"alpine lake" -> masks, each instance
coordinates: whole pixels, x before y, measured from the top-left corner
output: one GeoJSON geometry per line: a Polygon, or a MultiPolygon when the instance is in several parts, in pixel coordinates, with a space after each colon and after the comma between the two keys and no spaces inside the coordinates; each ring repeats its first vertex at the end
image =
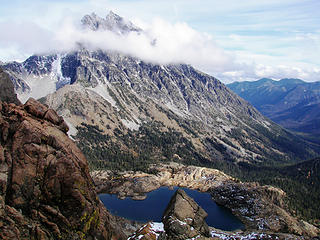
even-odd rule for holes
{"type": "MultiPolygon", "coordinates": [[[[119,199],[116,195],[104,194],[100,194],[99,197],[108,210],[114,215],[141,222],[147,222],[149,221],[160,222],[163,214],[172,196],[179,187],[170,188],[166,187],[161,187],[146,194],[147,198],[144,200],[133,200],[130,198],[126,198],[123,200],[119,199]]],[[[236,216],[234,216],[230,210],[222,206],[217,205],[212,199],[210,194],[197,191],[186,188],[181,188],[203,208],[208,214],[206,221],[209,226],[226,231],[232,231],[245,228],[243,224],[236,216]]]]}

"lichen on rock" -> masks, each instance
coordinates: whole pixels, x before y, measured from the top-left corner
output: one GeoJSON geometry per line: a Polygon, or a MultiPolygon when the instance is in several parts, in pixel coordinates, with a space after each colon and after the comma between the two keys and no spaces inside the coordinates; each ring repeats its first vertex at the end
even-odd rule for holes
{"type": "Polygon", "coordinates": [[[33,99],[29,99],[26,104],[18,106],[0,101],[0,239],[125,239],[124,235],[97,196],[93,182],[90,176],[87,161],[84,156],[75,144],[67,135],[67,127],[63,120],[54,110],[50,109],[33,99]]]}

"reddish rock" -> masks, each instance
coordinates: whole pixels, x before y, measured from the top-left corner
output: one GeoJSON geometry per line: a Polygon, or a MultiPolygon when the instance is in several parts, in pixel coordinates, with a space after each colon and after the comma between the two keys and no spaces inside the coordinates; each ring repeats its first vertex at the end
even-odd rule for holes
{"type": "Polygon", "coordinates": [[[65,133],[67,133],[69,131],[69,127],[68,126],[65,122],[63,118],[56,113],[53,109],[48,109],[45,114],[44,117],[45,120],[49,121],[54,124],[58,126],[59,129],[65,133]]]}
{"type": "Polygon", "coordinates": [[[47,111],[48,109],[48,108],[39,102],[32,98],[28,98],[30,99],[24,104],[24,109],[29,113],[34,116],[42,119],[47,111]]]}
{"type": "Polygon", "coordinates": [[[62,117],[57,114],[53,109],[48,109],[45,114],[44,117],[44,119],[53,123],[54,124],[59,126],[63,121],[64,121],[62,117]]]}
{"type": "Polygon", "coordinates": [[[64,120],[58,127],[59,129],[65,133],[67,133],[69,131],[69,127],[64,120]]]}
{"type": "MultiPolygon", "coordinates": [[[[14,91],[14,86],[12,81],[11,80],[9,75],[0,67],[0,101],[11,103],[16,103],[14,104],[20,105],[21,104],[19,100],[18,100],[15,92],[14,91]]],[[[1,105],[0,107],[1,108],[1,105]]],[[[1,112],[1,109],[0,110],[1,112]]]]}
{"type": "Polygon", "coordinates": [[[17,106],[12,104],[0,103],[0,203],[0,239],[124,239],[125,237],[117,226],[111,215],[106,210],[96,194],[93,182],[90,176],[87,161],[81,152],[65,133],[67,128],[62,118],[52,111],[32,98],[23,106],[17,106]]]}

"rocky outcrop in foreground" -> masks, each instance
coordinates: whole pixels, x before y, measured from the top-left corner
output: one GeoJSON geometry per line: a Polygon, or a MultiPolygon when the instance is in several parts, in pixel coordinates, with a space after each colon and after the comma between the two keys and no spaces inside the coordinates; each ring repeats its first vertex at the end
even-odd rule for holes
{"type": "Polygon", "coordinates": [[[120,231],[116,226],[111,216],[99,200],[89,173],[87,162],[83,154],[67,136],[68,127],[63,120],[56,112],[46,107],[35,100],[31,98],[26,104],[21,106],[0,102],[0,239],[125,239],[120,231]]]}
{"type": "Polygon", "coordinates": [[[100,192],[105,192],[113,194],[117,194],[119,198],[131,197],[134,199],[143,199],[146,193],[156,189],[162,186],[174,186],[185,187],[211,193],[214,200],[219,204],[227,207],[245,224],[246,230],[242,236],[249,235],[252,233],[269,235],[269,233],[275,234],[280,237],[284,234],[292,234],[293,239],[299,239],[298,236],[309,237],[319,236],[320,232],[319,229],[303,221],[297,219],[289,214],[284,203],[285,192],[280,189],[270,186],[261,186],[257,183],[242,183],[218,170],[191,166],[184,166],[176,163],[172,163],[168,165],[162,165],[152,166],[149,170],[152,174],[140,172],[126,172],[116,175],[112,172],[98,171],[92,173],[96,185],[100,192]]]}
{"type": "Polygon", "coordinates": [[[203,236],[210,237],[209,228],[204,219],[206,218],[208,214],[191,198],[182,190],[178,189],[171,199],[165,212],[163,218],[164,227],[166,234],[166,239],[171,240],[181,240],[193,238],[203,236]]]}

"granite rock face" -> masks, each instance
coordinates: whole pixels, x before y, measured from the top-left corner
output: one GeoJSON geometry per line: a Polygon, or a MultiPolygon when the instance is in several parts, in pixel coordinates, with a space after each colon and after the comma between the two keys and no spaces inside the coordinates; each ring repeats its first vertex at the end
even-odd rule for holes
{"type": "Polygon", "coordinates": [[[207,213],[191,198],[182,190],[178,189],[170,201],[164,213],[162,222],[163,220],[164,227],[166,234],[166,239],[179,239],[184,240],[202,236],[203,237],[210,237],[209,228],[204,219],[207,217],[207,213]]]}
{"type": "Polygon", "coordinates": [[[230,182],[234,182],[234,178],[216,169],[212,169],[193,166],[187,166],[172,162],[168,164],[155,164],[149,167],[149,172],[152,172],[156,174],[150,174],[142,172],[134,172],[128,171],[114,178],[112,171],[92,171],[91,175],[95,183],[96,187],[98,193],[102,193],[117,194],[119,198],[142,196],[146,193],[150,192],[162,186],[178,186],[184,188],[194,189],[202,192],[206,192],[211,189],[223,184],[227,184],[230,182]]]}
{"type": "Polygon", "coordinates": [[[52,110],[32,99],[22,106],[0,102],[0,239],[125,239],[121,231],[117,228],[112,217],[104,207],[97,196],[93,182],[90,176],[87,161],[81,152],[66,134],[68,128],[63,119],[52,110]]]}

